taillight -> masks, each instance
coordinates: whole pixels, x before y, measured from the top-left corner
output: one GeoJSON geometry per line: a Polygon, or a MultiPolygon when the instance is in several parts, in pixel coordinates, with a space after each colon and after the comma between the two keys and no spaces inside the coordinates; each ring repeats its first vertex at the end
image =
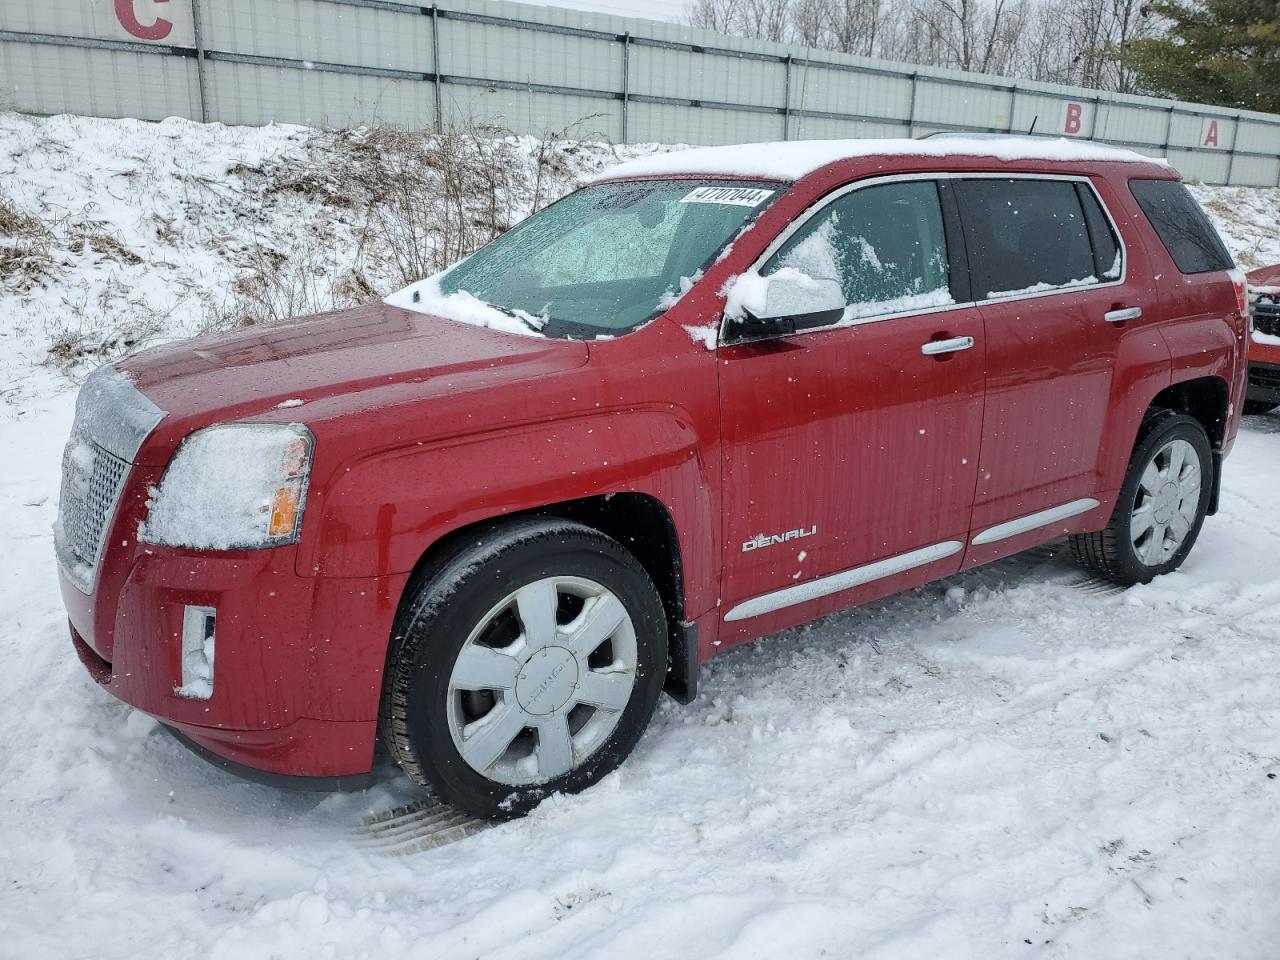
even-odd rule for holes
{"type": "Polygon", "coordinates": [[[1237,268],[1228,272],[1236,295],[1237,307],[1240,314],[1247,317],[1249,313],[1248,286],[1245,274],[1237,268]]]}

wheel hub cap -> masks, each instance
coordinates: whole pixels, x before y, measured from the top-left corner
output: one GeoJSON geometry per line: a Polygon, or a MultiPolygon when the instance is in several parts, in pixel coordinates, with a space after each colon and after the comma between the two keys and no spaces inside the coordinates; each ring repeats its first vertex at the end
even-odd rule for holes
{"type": "Polygon", "coordinates": [[[628,704],[637,678],[638,647],[635,627],[620,598],[599,583],[581,576],[550,576],[522,586],[493,607],[474,627],[458,654],[451,673],[446,714],[450,735],[463,761],[487,779],[507,785],[542,784],[562,776],[583,763],[607,742],[628,704]]]}
{"type": "Polygon", "coordinates": [[[544,716],[561,709],[569,700],[577,685],[579,670],[577,660],[570,651],[562,647],[545,647],[533,653],[521,669],[515,688],[517,699],[526,712],[533,715],[544,716]]]}
{"type": "Polygon", "coordinates": [[[1179,438],[1170,441],[1157,450],[1140,475],[1130,520],[1130,533],[1137,558],[1146,566],[1158,566],[1168,561],[1181,547],[1197,523],[1201,493],[1201,467],[1195,448],[1186,440],[1179,438]]]}

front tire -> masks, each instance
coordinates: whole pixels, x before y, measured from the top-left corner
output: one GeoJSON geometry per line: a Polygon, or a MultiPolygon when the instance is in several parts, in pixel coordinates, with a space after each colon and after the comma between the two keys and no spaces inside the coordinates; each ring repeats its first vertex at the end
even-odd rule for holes
{"type": "Polygon", "coordinates": [[[449,551],[415,587],[402,608],[388,661],[384,685],[382,729],[390,751],[410,777],[441,799],[474,816],[497,820],[525,814],[550,793],[582,791],[618,766],[633,749],[651,717],[665,675],[667,630],[662,602],[648,575],[632,555],[615,541],[586,526],[551,518],[539,518],[493,527],[449,551]]]}
{"type": "Polygon", "coordinates": [[[1083,566],[1113,582],[1126,586],[1143,583],[1177,569],[1187,557],[1198,536],[1209,505],[1212,463],[1209,439],[1200,422],[1184,414],[1166,410],[1144,421],[1109,525],[1101,531],[1071,537],[1073,554],[1083,566]]]}

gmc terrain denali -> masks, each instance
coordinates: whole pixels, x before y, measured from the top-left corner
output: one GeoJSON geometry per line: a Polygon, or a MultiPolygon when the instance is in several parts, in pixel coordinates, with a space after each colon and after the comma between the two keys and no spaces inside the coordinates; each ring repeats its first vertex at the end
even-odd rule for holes
{"type": "Polygon", "coordinates": [[[412,779],[469,813],[492,818],[525,812],[550,792],[583,789],[616,767],[636,744],[664,688],[682,702],[694,697],[699,662],[745,641],[1067,536],[1084,566],[1123,585],[1144,582],[1180,566],[1214,506],[1244,399],[1247,360],[1245,284],[1207,219],[1169,167],[1127,152],[1061,140],[946,139],[798,143],[692,150],[625,164],[525,221],[458,265],[373,305],[151,349],[95,372],[82,389],[67,450],[56,543],[74,647],[97,682],[223,763],[328,783],[369,772],[379,738],[412,779]]]}

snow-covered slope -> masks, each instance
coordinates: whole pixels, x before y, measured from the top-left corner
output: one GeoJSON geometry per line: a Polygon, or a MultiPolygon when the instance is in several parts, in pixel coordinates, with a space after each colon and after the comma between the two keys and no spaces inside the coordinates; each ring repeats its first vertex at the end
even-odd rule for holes
{"type": "MultiPolygon", "coordinates": [[[[369,793],[314,797],[243,783],[193,757],[147,719],[97,689],[73,656],[56,587],[50,531],[73,396],[63,375],[40,364],[65,306],[107,299],[105,328],[161,311],[160,337],[198,327],[198,305],[246,271],[236,258],[258,238],[288,252],[290,236],[319,226],[348,264],[341,208],[326,190],[274,190],[271,157],[306,157],[307,130],[0,117],[0,187],[28,213],[59,209],[90,219],[146,263],[59,242],[46,284],[0,298],[0,450],[0,664],[0,957],[43,958],[547,958],[1004,958],[1272,958],[1280,931],[1280,579],[1273,562],[1280,531],[1273,505],[1280,466],[1280,418],[1250,418],[1227,465],[1223,502],[1184,569],[1158,583],[1115,594],[1094,590],[1062,554],[1048,549],[774,637],[711,662],[694,705],[664,703],[633,759],[589,794],[548,801],[529,818],[429,852],[400,857],[373,850],[360,819],[413,798],[406,781],[388,768],[369,793]]],[[[1199,190],[1242,260],[1275,193],[1199,190]]],[[[1280,240],[1273,227],[1256,255],[1280,260],[1280,240]]]]}

